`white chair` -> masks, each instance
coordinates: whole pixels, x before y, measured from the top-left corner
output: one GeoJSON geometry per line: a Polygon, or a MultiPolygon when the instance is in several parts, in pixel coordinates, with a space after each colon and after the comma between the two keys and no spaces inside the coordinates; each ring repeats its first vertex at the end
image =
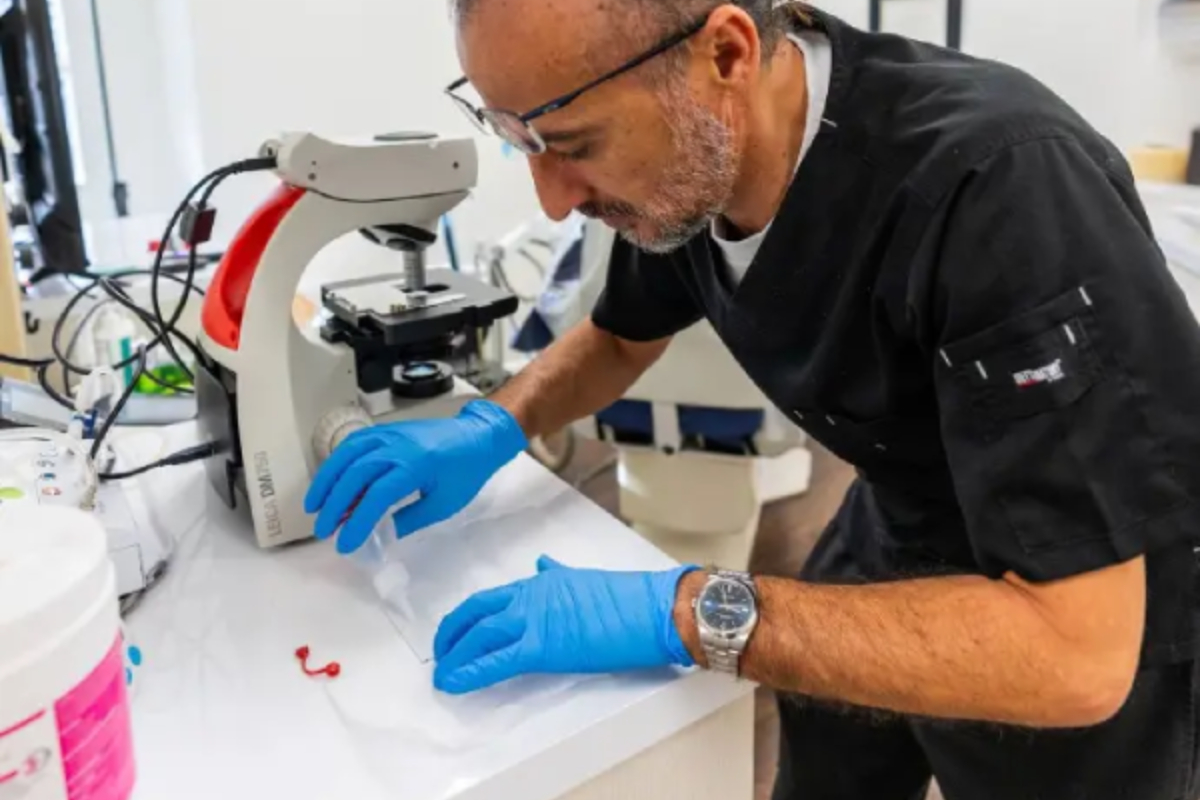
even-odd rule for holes
{"type": "MultiPolygon", "coordinates": [[[[639,532],[678,561],[742,569],[747,566],[764,503],[807,491],[812,463],[803,432],[780,414],[740,367],[708,323],[702,322],[678,334],[662,358],[633,386],[619,404],[573,426],[577,433],[611,442],[617,447],[620,514],[639,532]]],[[[605,284],[614,233],[598,222],[585,223],[580,286],[572,313],[565,313],[555,326],[563,330],[588,315],[605,284]]]]}

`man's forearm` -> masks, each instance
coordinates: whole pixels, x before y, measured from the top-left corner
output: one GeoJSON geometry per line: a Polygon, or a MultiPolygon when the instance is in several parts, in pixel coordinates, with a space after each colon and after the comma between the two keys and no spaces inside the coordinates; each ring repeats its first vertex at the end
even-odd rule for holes
{"type": "MultiPolygon", "coordinates": [[[[745,677],[782,691],[929,717],[982,720],[1045,727],[1073,727],[1094,724],[1112,715],[1123,701],[1136,666],[1136,645],[1131,658],[1128,629],[1140,606],[1089,621],[1086,647],[1081,633],[1058,629],[1016,583],[973,577],[947,577],[858,586],[813,585],[785,579],[759,578],[761,620],[742,661],[745,677]]],[[[691,653],[703,664],[691,603],[705,578],[694,572],[682,581],[674,621],[691,653]]]]}
{"type": "Polygon", "coordinates": [[[552,433],[581,418],[599,411],[620,398],[665,349],[668,342],[644,343],[625,342],[598,328],[588,319],[561,338],[489,398],[509,411],[521,425],[527,436],[534,437],[552,433]]]}

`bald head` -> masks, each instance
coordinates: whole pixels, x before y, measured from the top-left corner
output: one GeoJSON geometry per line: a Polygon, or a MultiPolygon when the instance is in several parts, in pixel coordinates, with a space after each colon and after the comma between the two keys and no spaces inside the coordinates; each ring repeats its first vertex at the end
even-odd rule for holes
{"type": "Polygon", "coordinates": [[[456,16],[458,54],[466,76],[484,107],[520,117],[574,92],[645,53],[668,38],[694,28],[694,35],[636,67],[585,91],[566,106],[527,121],[549,148],[529,160],[544,211],[555,220],[575,210],[600,218],[636,244],[649,250],[670,250],[687,240],[723,209],[733,191],[757,103],[762,103],[762,78],[786,23],[770,10],[774,0],[580,0],[451,0],[456,16]]]}
{"type": "MultiPolygon", "coordinates": [[[[593,56],[598,50],[623,46],[629,50],[648,46],[655,39],[683,28],[718,6],[726,4],[742,9],[753,22],[763,46],[764,58],[773,51],[786,29],[785,16],[773,12],[776,0],[464,0],[450,0],[451,11],[460,28],[471,23],[481,9],[493,9],[502,14],[513,14],[546,12],[565,21],[574,20],[586,38],[586,53],[593,56]]],[[[678,53],[668,53],[662,58],[662,63],[679,63],[678,53]]],[[[646,71],[652,74],[658,72],[653,65],[646,71]]]]}

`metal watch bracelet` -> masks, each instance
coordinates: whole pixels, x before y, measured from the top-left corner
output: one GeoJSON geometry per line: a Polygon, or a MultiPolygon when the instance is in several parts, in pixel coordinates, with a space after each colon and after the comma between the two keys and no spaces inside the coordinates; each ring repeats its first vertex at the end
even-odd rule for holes
{"type": "MultiPolygon", "coordinates": [[[[742,653],[749,636],[745,637],[738,647],[731,647],[732,641],[722,641],[719,636],[706,635],[702,626],[700,632],[700,642],[710,670],[729,675],[735,678],[740,678],[740,664],[742,653]]],[[[746,586],[757,603],[758,592],[752,575],[746,572],[711,567],[708,571],[708,582],[717,579],[733,580],[746,586]]]]}

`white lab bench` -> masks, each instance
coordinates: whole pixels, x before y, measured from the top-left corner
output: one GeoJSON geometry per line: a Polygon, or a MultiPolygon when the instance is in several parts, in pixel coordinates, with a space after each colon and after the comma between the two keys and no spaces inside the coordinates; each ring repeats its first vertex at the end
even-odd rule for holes
{"type": "MultiPolygon", "coordinates": [[[[453,520],[405,539],[398,551],[411,574],[412,619],[400,620],[384,608],[362,568],[316,541],[272,551],[261,550],[254,543],[246,517],[223,506],[196,465],[160,470],[141,478],[154,523],[178,537],[168,576],[133,610],[126,623],[134,643],[144,652],[131,689],[138,776],[134,800],[593,800],[593,798],[654,797],[658,800],[751,797],[753,780],[753,687],[712,674],[671,670],[622,676],[528,677],[462,698],[441,694],[433,688],[428,652],[440,616],[474,591],[531,574],[541,552],[568,564],[642,570],[669,567],[672,561],[532,460],[523,455],[495,477],[474,504],[453,520]],[[342,673],[336,679],[303,675],[294,650],[308,644],[313,665],[339,661],[342,673]]],[[[172,450],[195,440],[191,425],[170,429],[168,442],[135,447],[138,437],[168,436],[154,431],[128,434],[122,450],[172,450]]]]}

